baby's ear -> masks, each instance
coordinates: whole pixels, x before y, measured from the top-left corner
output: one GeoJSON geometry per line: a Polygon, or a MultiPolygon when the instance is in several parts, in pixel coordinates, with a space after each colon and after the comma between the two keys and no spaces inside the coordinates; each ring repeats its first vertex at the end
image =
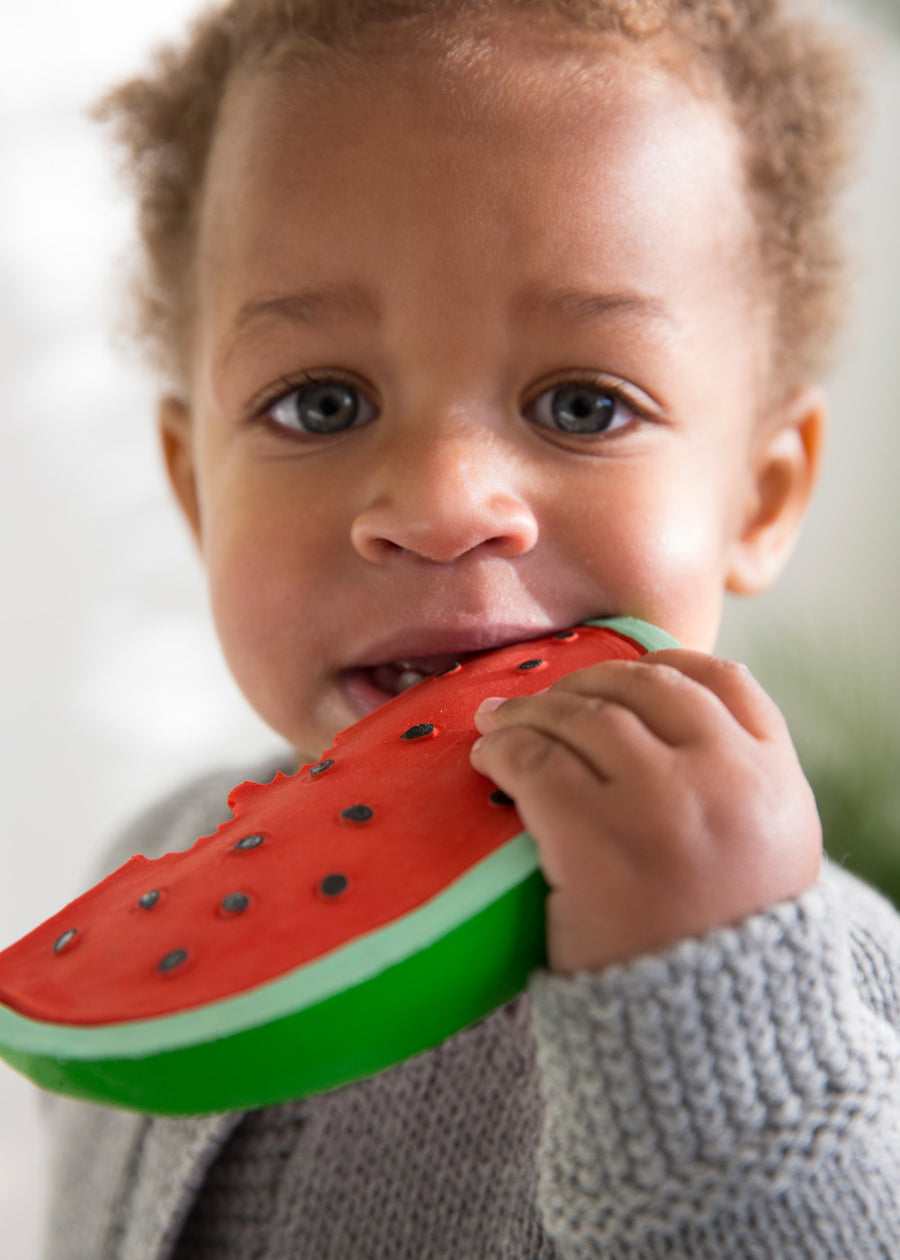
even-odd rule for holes
{"type": "Polygon", "coordinates": [[[158,408],[158,425],[165,464],[171,486],[186,518],[196,542],[200,543],[201,531],[194,448],[194,431],[189,407],[185,402],[174,396],[168,395],[161,398],[158,408]]]}
{"type": "Polygon", "coordinates": [[[795,389],[766,417],[760,420],[760,428],[751,447],[751,464],[746,508],[740,533],[734,542],[730,565],[726,575],[726,589],[735,594],[756,594],[768,589],[782,570],[794,546],[817,480],[824,442],[826,422],[826,405],[823,392],[816,386],[795,389]]]}

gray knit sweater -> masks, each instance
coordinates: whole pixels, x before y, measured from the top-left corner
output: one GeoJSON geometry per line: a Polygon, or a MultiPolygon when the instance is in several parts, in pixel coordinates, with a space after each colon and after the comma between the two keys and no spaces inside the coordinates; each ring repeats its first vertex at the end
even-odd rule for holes
{"type": "MultiPolygon", "coordinates": [[[[896,1260],[900,1255],[900,918],[879,895],[830,865],[818,886],[800,898],[727,929],[603,971],[566,978],[538,970],[522,996],[445,1043],[364,1081],[306,1100],[248,1113],[184,1119],[152,1118],[47,1097],[57,1163],[46,1251],[48,1260],[578,1260],[767,1258],[771,1260],[896,1260]]],[[[226,794],[241,774],[210,775],[146,814],[110,855],[110,868],[134,851],[152,855],[187,846],[227,817],[226,794]]],[[[273,766],[251,772],[251,778],[270,778],[273,766]]]]}

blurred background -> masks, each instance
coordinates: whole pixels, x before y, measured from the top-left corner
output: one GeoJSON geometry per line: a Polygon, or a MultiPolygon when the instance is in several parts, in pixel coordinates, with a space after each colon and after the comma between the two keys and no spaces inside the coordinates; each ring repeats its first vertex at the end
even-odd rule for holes
{"type": "MultiPolygon", "coordinates": [[[[124,5],[116,0],[40,0],[9,12],[0,52],[0,404],[5,444],[0,476],[2,768],[3,829],[0,833],[0,949],[84,891],[100,851],[120,825],[159,794],[206,767],[247,761],[277,748],[277,742],[248,709],[228,677],[211,630],[198,562],[165,487],[155,439],[153,381],[114,337],[118,282],[130,244],[131,208],[119,184],[103,137],[84,111],[103,88],[141,67],[152,43],[179,33],[198,7],[194,0],[157,0],[151,5],[124,5]]],[[[886,884],[896,874],[898,642],[900,635],[900,404],[900,31],[896,0],[862,0],[852,19],[868,31],[866,65],[872,101],[859,182],[845,209],[860,282],[841,363],[830,382],[832,429],[822,489],[803,538],[777,590],[758,602],[729,604],[720,650],[748,661],[788,712],[811,776],[834,817],[858,817],[861,798],[886,884]]],[[[37,1091],[0,1063],[0,1239],[9,1260],[35,1260],[45,1195],[45,1160],[37,1091]]]]}

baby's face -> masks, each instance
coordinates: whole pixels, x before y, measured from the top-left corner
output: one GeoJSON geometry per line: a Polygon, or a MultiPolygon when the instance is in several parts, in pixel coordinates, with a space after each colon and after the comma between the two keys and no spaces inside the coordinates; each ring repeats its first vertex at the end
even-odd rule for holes
{"type": "Polygon", "coordinates": [[[490,93],[472,71],[456,75],[453,112],[430,64],[375,67],[368,82],[284,76],[247,79],[233,87],[213,153],[200,231],[197,311],[188,426],[171,410],[167,420],[169,464],[200,539],[220,639],[234,676],[260,714],[307,757],[315,758],[339,731],[446,658],[601,616],[630,615],[661,625],[687,646],[709,650],[756,493],[754,455],[766,336],[752,316],[752,239],[732,134],[716,109],[651,68],[607,60],[603,84],[568,95],[558,60],[530,67],[511,49],[493,54],[504,88],[490,93]]]}

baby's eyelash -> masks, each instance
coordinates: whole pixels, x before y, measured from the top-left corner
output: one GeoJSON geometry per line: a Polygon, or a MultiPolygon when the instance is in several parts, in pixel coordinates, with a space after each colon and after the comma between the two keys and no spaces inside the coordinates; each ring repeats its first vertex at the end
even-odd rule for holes
{"type": "Polygon", "coordinates": [[[584,382],[624,404],[637,415],[648,419],[659,415],[659,408],[640,391],[626,383],[615,378],[603,376],[599,376],[591,378],[585,378],[584,382]]]}
{"type": "Polygon", "coordinates": [[[648,421],[659,420],[662,415],[662,408],[640,390],[619,378],[575,371],[563,372],[543,382],[531,392],[522,410],[530,410],[542,396],[568,385],[584,387],[604,394],[630,411],[639,419],[648,421]]]}
{"type": "Polygon", "coordinates": [[[281,377],[261,394],[254,397],[248,405],[247,414],[253,418],[262,418],[271,408],[274,404],[293,392],[306,386],[317,386],[323,384],[328,378],[318,377],[307,370],[294,374],[288,374],[281,377]]]}

